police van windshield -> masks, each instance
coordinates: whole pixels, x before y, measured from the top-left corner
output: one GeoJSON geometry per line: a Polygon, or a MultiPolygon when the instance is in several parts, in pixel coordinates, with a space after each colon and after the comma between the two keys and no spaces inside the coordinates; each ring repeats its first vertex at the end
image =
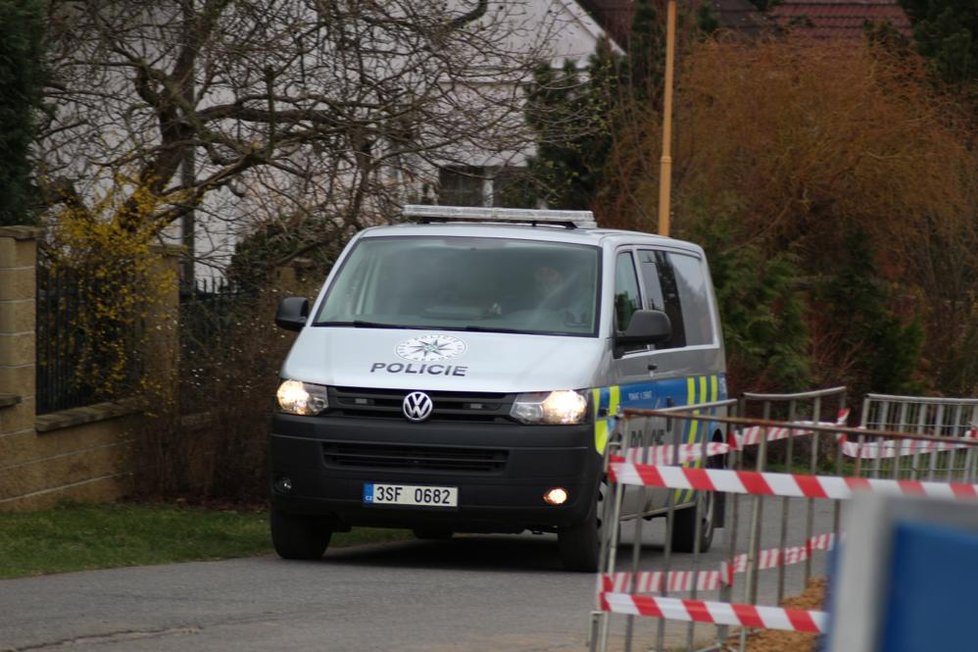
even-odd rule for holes
{"type": "Polygon", "coordinates": [[[341,325],[374,328],[409,328],[509,332],[587,336],[596,336],[600,250],[593,246],[495,238],[398,236],[362,238],[350,253],[332,283],[314,321],[315,326],[341,325]]]}

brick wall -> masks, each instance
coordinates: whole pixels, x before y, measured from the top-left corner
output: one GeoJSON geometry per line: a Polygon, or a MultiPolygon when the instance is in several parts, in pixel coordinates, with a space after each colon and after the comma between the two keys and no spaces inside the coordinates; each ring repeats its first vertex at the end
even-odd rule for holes
{"type": "MultiPolygon", "coordinates": [[[[133,438],[146,427],[135,400],[106,403],[36,417],[35,324],[36,248],[40,230],[29,227],[0,227],[0,511],[21,511],[50,507],[62,501],[113,501],[129,491],[131,481],[129,452],[133,438]]],[[[155,342],[151,352],[161,368],[173,370],[176,352],[173,325],[176,321],[178,298],[174,290],[172,299],[155,313],[163,337],[155,342]]],[[[162,256],[163,263],[175,268],[176,257],[162,256]]]]}

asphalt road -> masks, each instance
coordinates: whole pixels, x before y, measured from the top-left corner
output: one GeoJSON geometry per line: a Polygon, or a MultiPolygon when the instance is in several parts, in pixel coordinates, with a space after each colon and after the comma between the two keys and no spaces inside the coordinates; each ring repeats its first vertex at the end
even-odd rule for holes
{"type": "Polygon", "coordinates": [[[328,552],[322,563],[286,562],[272,556],[247,559],[110,570],[0,581],[0,650],[36,650],[201,651],[294,649],[299,650],[546,650],[579,649],[585,638],[595,579],[590,575],[560,570],[554,537],[467,537],[445,542],[409,542],[328,552]]]}
{"type": "MultiPolygon", "coordinates": [[[[322,562],[287,562],[271,556],[246,559],[95,571],[0,581],[0,651],[41,650],[111,652],[264,651],[276,649],[350,651],[392,650],[433,652],[502,650],[527,651],[584,650],[595,588],[594,575],[566,572],[559,566],[555,536],[466,536],[447,541],[416,541],[328,551],[322,562]]],[[[656,569],[662,561],[663,522],[648,524],[641,559],[643,569],[656,569]]],[[[765,511],[765,538],[776,538],[781,516],[773,506],[765,511]]],[[[705,563],[719,562],[728,551],[727,535],[719,535],[705,563]]],[[[690,563],[688,554],[673,557],[674,568],[690,563]]],[[[630,559],[630,546],[625,546],[620,557],[630,559]]],[[[826,512],[823,505],[818,511],[824,525],[826,512]]],[[[677,624],[673,629],[684,634],[686,626],[677,624]]]]}

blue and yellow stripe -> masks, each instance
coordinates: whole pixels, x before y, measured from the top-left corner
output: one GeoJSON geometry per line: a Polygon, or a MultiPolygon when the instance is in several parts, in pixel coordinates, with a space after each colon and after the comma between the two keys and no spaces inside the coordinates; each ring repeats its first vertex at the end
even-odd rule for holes
{"type": "MultiPolygon", "coordinates": [[[[617,423],[617,417],[620,408],[654,409],[680,405],[694,405],[700,403],[714,402],[726,398],[720,394],[723,387],[720,374],[710,374],[630,384],[622,386],[614,385],[592,389],[592,403],[594,410],[594,444],[596,453],[604,455],[609,439],[617,423]]],[[[709,437],[710,424],[697,421],[686,421],[683,440],[687,443],[694,444],[702,437],[709,437]]],[[[694,496],[694,490],[676,490],[675,499],[679,504],[691,502],[694,496]]],[[[703,461],[695,461],[687,465],[701,466],[703,461]]]]}

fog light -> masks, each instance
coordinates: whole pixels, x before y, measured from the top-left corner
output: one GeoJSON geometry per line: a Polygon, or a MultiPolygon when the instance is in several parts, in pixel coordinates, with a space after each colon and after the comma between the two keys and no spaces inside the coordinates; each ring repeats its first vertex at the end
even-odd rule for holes
{"type": "Polygon", "coordinates": [[[282,494],[292,493],[293,485],[291,478],[284,476],[279,476],[272,485],[275,491],[282,494]]]}
{"type": "Polygon", "coordinates": [[[563,487],[556,487],[547,491],[543,497],[545,502],[550,505],[562,505],[568,500],[568,493],[563,487]]]}

